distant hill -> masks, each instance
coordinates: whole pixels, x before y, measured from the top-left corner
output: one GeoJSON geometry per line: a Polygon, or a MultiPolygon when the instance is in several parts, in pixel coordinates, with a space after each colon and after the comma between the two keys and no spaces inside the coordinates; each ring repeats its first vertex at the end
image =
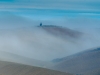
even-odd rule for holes
{"type": "Polygon", "coordinates": [[[58,37],[58,36],[61,37],[66,37],[64,38],[69,37],[74,38],[78,38],[83,34],[81,32],[69,29],[69,28],[59,26],[53,25],[44,25],[39,27],[43,28],[45,31],[46,31],[58,37]]]}
{"type": "Polygon", "coordinates": [[[0,75],[73,75],[71,74],[70,74],[62,72],[51,70],[43,68],[31,66],[25,65],[14,63],[2,61],[0,61],[0,75]]]}
{"type": "Polygon", "coordinates": [[[3,51],[0,51],[0,60],[3,61],[13,62],[18,63],[29,65],[34,66],[42,67],[47,68],[52,65],[54,65],[52,63],[38,60],[26,57],[19,55],[7,52],[3,51]]]}
{"type": "Polygon", "coordinates": [[[73,73],[74,74],[89,75],[100,75],[100,48],[96,48],[96,49],[89,50],[78,53],[73,55],[58,59],[53,60],[54,63],[55,61],[56,66],[52,67],[53,69],[65,72],[73,73]]]}

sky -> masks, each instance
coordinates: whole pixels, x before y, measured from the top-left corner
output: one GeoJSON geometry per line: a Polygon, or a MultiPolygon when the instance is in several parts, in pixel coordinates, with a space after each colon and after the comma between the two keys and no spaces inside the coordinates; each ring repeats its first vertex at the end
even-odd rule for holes
{"type": "Polygon", "coordinates": [[[0,0],[1,6],[9,6],[6,8],[16,8],[14,7],[19,8],[39,8],[43,9],[44,8],[48,8],[46,9],[50,8],[53,9],[51,8],[56,9],[65,9],[72,10],[70,9],[77,10],[89,10],[94,11],[92,10],[99,11],[100,11],[99,8],[100,8],[99,4],[100,6],[100,1],[98,0],[0,0]]]}
{"type": "MultiPolygon", "coordinates": [[[[51,24],[55,25],[55,24],[63,26],[66,26],[67,23],[67,27],[72,28],[76,27],[77,28],[79,27],[83,28],[87,26],[91,28],[92,26],[92,28],[96,27],[95,28],[99,27],[100,21],[99,23],[100,17],[100,1],[98,0],[0,0],[0,13],[3,15],[2,13],[6,12],[5,14],[9,15],[8,14],[10,13],[18,16],[23,17],[30,20],[30,19],[34,21],[38,21],[38,25],[41,21],[42,22],[45,24],[51,24]],[[95,26],[92,24],[96,23],[96,25],[95,26]],[[84,23],[84,27],[82,26],[84,23]],[[79,25],[80,24],[82,25],[79,25]]],[[[37,23],[36,24],[37,26],[37,23]]]]}

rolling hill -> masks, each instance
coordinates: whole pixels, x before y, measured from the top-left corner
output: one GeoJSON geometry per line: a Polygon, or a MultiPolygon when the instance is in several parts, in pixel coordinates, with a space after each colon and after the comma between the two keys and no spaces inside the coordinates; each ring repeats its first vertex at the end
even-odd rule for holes
{"type": "Polygon", "coordinates": [[[13,62],[24,64],[33,66],[44,67],[45,68],[50,66],[54,64],[53,63],[47,62],[46,61],[42,61],[30,58],[19,55],[7,52],[3,51],[0,51],[0,60],[4,61],[13,62]]]}
{"type": "Polygon", "coordinates": [[[99,59],[100,55],[99,52],[100,52],[98,47],[98,49],[86,51],[82,52],[84,49],[90,48],[96,46],[97,46],[98,42],[95,46],[94,44],[98,41],[95,42],[95,38],[91,39],[92,38],[91,36],[87,37],[88,36],[84,37],[86,35],[83,35],[83,33],[66,28],[61,27],[57,26],[41,26],[37,27],[29,28],[24,28],[4,30],[0,30],[0,35],[1,33],[0,40],[0,50],[2,50],[5,52],[1,52],[0,57],[1,60],[6,61],[19,63],[29,65],[42,67],[46,68],[50,68],[52,69],[61,71],[66,72],[73,74],[99,74],[99,67],[100,69],[99,62],[100,64],[99,59]],[[54,59],[56,60],[53,60],[54,64],[46,62],[43,61],[52,61],[50,60],[54,59]],[[93,44],[91,45],[87,45],[88,43],[93,44]],[[76,54],[74,53],[80,52],[82,53],[80,53],[76,54]],[[51,66],[55,64],[55,66],[51,67],[51,66]],[[59,59],[56,59],[54,58],[58,58],[59,59]],[[65,57],[66,55],[68,57],[65,57]],[[65,58],[63,58],[60,57],[64,57],[65,58]],[[81,36],[82,34],[83,36],[81,36]]]}
{"type": "Polygon", "coordinates": [[[21,64],[8,62],[2,61],[0,61],[0,75],[73,75],[71,74],[70,74],[62,72],[51,70],[43,68],[31,66],[21,64]]]}
{"type": "Polygon", "coordinates": [[[58,59],[53,60],[54,63],[55,61],[56,66],[52,67],[53,69],[65,72],[73,73],[74,74],[89,75],[100,75],[100,48],[95,48],[97,49],[87,50],[73,55],[58,59]]]}

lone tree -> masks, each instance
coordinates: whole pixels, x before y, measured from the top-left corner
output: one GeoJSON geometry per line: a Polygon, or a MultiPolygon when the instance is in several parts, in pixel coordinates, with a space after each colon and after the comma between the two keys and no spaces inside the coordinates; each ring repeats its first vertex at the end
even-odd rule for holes
{"type": "Polygon", "coordinates": [[[40,23],[40,26],[42,26],[42,23],[40,23]]]}

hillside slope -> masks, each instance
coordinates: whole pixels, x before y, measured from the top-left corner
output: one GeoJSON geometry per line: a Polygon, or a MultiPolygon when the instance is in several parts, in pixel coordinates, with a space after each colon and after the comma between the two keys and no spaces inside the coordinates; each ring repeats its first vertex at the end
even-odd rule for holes
{"type": "Polygon", "coordinates": [[[0,60],[4,61],[13,62],[24,64],[28,65],[42,67],[46,67],[44,68],[51,66],[52,64],[52,63],[38,60],[26,57],[19,55],[7,52],[1,51],[0,52],[0,60]]]}
{"type": "Polygon", "coordinates": [[[25,65],[14,63],[8,62],[0,61],[0,75],[71,75],[71,74],[60,72],[59,71],[55,71],[47,69],[36,67],[25,65]]]}
{"type": "Polygon", "coordinates": [[[100,48],[95,48],[97,49],[89,50],[75,54],[70,56],[58,59],[52,60],[57,62],[54,64],[58,64],[57,65],[53,67],[55,69],[60,71],[67,72],[75,74],[91,75],[100,75],[100,48]]]}

